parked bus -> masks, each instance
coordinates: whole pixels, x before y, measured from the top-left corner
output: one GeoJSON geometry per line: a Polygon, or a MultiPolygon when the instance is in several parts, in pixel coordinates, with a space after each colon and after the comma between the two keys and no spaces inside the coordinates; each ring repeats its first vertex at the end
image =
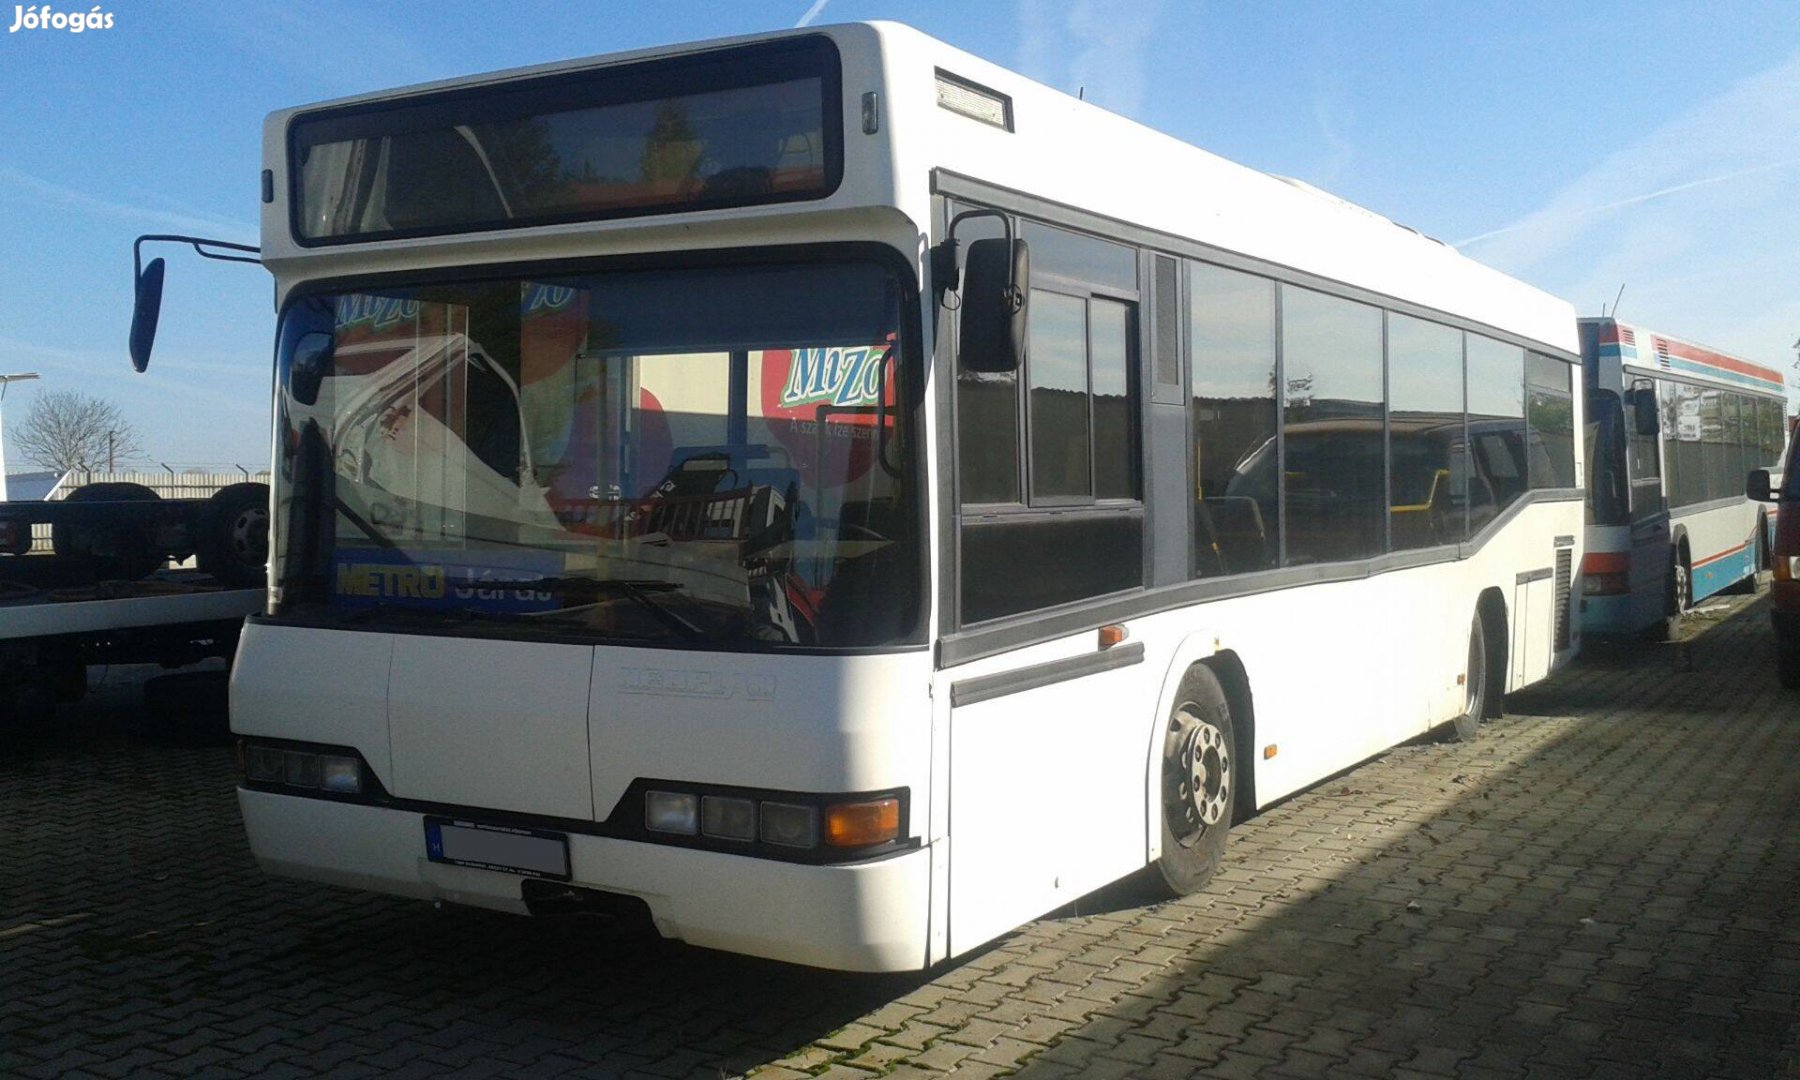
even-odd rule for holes
{"type": "Polygon", "coordinates": [[[1569,586],[1581,550],[1581,413],[1573,310],[1432,240],[1310,188],[1232,164],[896,25],[847,25],[647,51],[473,78],[276,113],[266,122],[262,258],[278,286],[276,455],[271,604],[247,626],[233,675],[233,728],[245,741],[240,804],[253,853],[270,873],[512,911],[639,907],[671,938],[834,969],[913,970],[968,951],[1111,880],[1142,871],[1179,893],[1202,887],[1235,820],[1388,747],[1441,726],[1464,732],[1573,655],[1569,586]]]}
{"type": "Polygon", "coordinates": [[[1597,634],[1662,636],[1695,602],[1724,591],[1754,592],[1757,572],[1764,567],[1776,511],[1745,498],[1745,476],[1757,468],[1778,468],[1785,437],[1785,389],[1780,371],[1610,319],[1580,320],[1588,425],[1589,502],[1580,617],[1584,630],[1597,634]]]}

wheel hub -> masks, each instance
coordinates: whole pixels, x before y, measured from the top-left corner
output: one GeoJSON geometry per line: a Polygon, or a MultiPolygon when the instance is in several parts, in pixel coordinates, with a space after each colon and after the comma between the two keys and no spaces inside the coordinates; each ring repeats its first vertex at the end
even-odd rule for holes
{"type": "Polygon", "coordinates": [[[263,561],[266,557],[268,529],[269,525],[267,512],[259,508],[250,508],[239,513],[233,521],[230,531],[230,541],[237,558],[246,564],[263,561]]]}
{"type": "Polygon", "coordinates": [[[1165,762],[1165,803],[1172,832],[1184,843],[1191,842],[1227,817],[1230,803],[1231,749],[1221,729],[1186,707],[1177,710],[1170,724],[1165,762]]]}

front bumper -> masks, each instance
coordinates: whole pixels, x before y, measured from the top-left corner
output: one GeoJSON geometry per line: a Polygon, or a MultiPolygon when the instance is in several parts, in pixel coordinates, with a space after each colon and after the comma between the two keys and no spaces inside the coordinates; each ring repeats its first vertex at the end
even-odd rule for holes
{"type": "MultiPolygon", "coordinates": [[[[700,946],[832,969],[860,971],[911,971],[927,965],[930,855],[928,847],[854,865],[813,866],[579,834],[569,834],[572,884],[643,899],[660,934],[700,946]]],[[[412,811],[239,789],[239,803],[252,851],[266,873],[413,898],[437,900],[525,914],[519,875],[429,861],[425,851],[423,815],[412,811]]]]}

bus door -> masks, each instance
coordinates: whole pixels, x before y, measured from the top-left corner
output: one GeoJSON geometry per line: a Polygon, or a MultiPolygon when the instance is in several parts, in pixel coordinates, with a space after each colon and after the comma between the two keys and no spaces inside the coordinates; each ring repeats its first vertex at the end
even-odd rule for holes
{"type": "Polygon", "coordinates": [[[1649,622],[1661,617],[1670,557],[1670,526],[1660,458],[1660,410],[1654,381],[1646,378],[1634,379],[1622,402],[1629,492],[1630,549],[1629,580],[1637,622],[1649,622]]]}

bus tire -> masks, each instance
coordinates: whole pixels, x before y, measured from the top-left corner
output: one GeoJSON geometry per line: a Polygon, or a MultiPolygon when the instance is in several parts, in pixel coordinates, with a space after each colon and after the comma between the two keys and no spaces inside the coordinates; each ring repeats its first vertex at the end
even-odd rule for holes
{"type": "Polygon", "coordinates": [[[1488,671],[1488,651],[1484,618],[1478,610],[1471,623],[1464,683],[1465,691],[1465,709],[1452,721],[1451,732],[1457,742],[1474,742],[1478,736],[1482,719],[1487,715],[1487,702],[1491,681],[1488,671]]]}
{"type": "Polygon", "coordinates": [[[1650,629],[1652,641],[1669,641],[1677,637],[1681,620],[1692,605],[1692,585],[1691,572],[1685,547],[1673,547],[1671,551],[1670,561],[1665,586],[1665,611],[1663,619],[1651,625],[1650,629]]]}
{"type": "Polygon", "coordinates": [[[223,584],[235,586],[259,586],[264,584],[269,553],[269,487],[261,483],[246,482],[226,486],[212,495],[201,517],[197,547],[199,568],[223,584]]]}
{"type": "Polygon", "coordinates": [[[1228,700],[1215,674],[1203,665],[1195,665],[1185,673],[1163,733],[1161,796],[1161,853],[1155,865],[1168,892],[1177,896],[1193,894],[1205,886],[1218,869],[1223,857],[1238,786],[1237,744],[1228,700]]]}
{"type": "MultiPolygon", "coordinates": [[[[145,523],[123,519],[92,526],[57,523],[52,525],[52,547],[57,557],[80,567],[93,579],[131,581],[141,579],[161,568],[166,561],[166,553],[155,547],[151,530],[145,523]]],[[[161,497],[149,487],[131,482],[88,483],[67,495],[67,502],[150,502],[161,497]]]]}

